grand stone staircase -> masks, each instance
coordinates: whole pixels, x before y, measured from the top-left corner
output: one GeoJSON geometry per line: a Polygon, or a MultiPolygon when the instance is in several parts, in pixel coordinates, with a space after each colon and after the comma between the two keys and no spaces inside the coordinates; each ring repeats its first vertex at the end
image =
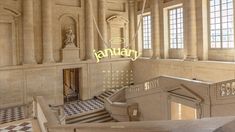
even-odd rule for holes
{"type": "Polygon", "coordinates": [[[73,124],[77,123],[75,124],[86,123],[96,123],[111,122],[116,122],[116,120],[115,120],[110,116],[109,112],[104,109],[100,109],[90,112],[80,114],[74,117],[73,116],[66,118],[66,124],[73,124]]]}
{"type": "Polygon", "coordinates": [[[110,89],[112,90],[108,90],[104,91],[92,99],[87,100],[83,101],[75,102],[69,104],[65,104],[64,107],[66,117],[65,120],[66,124],[73,124],[90,123],[94,123],[113,122],[117,122],[116,120],[112,118],[110,114],[104,107],[104,100],[109,97],[116,93],[119,90],[117,89],[110,89]]]}

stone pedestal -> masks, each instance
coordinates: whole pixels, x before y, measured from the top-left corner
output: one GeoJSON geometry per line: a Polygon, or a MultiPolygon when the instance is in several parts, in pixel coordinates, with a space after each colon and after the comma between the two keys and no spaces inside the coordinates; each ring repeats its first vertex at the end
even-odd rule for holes
{"type": "Polygon", "coordinates": [[[76,48],[66,48],[62,49],[62,62],[76,62],[80,61],[79,54],[79,48],[75,47],[76,48]]]}

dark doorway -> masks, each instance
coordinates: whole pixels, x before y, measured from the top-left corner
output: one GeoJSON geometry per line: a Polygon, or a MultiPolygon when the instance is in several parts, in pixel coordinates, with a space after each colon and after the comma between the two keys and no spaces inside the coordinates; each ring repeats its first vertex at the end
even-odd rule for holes
{"type": "Polygon", "coordinates": [[[63,72],[63,87],[64,101],[65,103],[79,100],[80,99],[79,92],[79,88],[80,84],[79,82],[80,78],[79,74],[80,76],[80,70],[79,68],[75,68],[73,69],[64,69],[63,72]]]}

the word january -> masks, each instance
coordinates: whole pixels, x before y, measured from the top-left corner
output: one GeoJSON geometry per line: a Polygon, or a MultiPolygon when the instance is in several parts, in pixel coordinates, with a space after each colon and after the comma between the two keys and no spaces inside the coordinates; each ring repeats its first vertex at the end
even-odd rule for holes
{"type": "Polygon", "coordinates": [[[141,56],[141,52],[140,54],[138,51],[125,48],[106,48],[108,49],[100,50],[96,52],[96,50],[93,51],[97,61],[97,63],[100,62],[101,59],[104,58],[108,57],[109,56],[117,56],[130,57],[132,61],[134,61],[141,56]]]}

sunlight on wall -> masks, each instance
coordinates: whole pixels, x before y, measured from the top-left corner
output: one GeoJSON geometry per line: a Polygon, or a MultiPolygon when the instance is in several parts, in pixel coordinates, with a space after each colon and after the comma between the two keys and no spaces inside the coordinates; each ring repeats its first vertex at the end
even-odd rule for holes
{"type": "Polygon", "coordinates": [[[180,104],[179,103],[171,102],[171,120],[188,120],[197,119],[197,114],[196,109],[195,109],[191,107],[180,104]]]}

